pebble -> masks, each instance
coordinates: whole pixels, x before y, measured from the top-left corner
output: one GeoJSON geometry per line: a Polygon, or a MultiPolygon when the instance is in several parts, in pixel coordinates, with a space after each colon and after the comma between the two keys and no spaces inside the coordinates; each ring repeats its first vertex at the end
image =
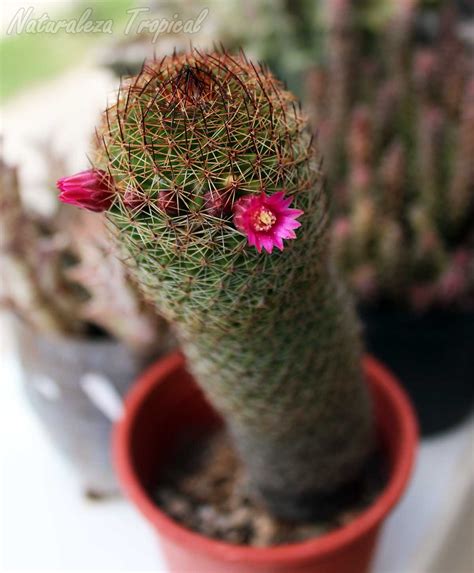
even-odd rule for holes
{"type": "Polygon", "coordinates": [[[279,544],[296,542],[320,536],[334,528],[349,523],[356,517],[360,509],[352,509],[343,513],[331,522],[294,524],[278,521],[266,512],[264,508],[252,501],[248,494],[248,484],[234,454],[227,441],[223,440],[214,442],[210,448],[205,451],[204,462],[189,474],[189,467],[184,474],[174,474],[168,482],[158,490],[157,497],[158,504],[170,515],[188,527],[206,536],[238,544],[246,544],[257,547],[266,547],[279,544]]]}

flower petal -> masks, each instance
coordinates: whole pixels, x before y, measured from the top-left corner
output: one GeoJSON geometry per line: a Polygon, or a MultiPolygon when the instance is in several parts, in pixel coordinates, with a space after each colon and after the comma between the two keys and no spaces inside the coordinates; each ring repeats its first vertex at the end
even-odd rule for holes
{"type": "Polygon", "coordinates": [[[289,208],[293,198],[285,197],[284,191],[278,191],[269,197],[265,193],[242,196],[234,205],[234,223],[237,229],[246,234],[248,240],[248,244],[256,247],[259,253],[263,249],[270,254],[275,246],[282,251],[284,247],[283,239],[293,239],[297,237],[293,230],[300,227],[301,223],[295,219],[304,214],[302,210],[289,208]]]}

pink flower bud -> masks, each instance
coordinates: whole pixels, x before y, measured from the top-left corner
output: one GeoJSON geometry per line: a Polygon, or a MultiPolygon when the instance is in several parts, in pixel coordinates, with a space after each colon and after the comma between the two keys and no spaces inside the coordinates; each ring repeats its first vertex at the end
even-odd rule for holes
{"type": "Polygon", "coordinates": [[[230,190],[226,190],[218,191],[214,190],[206,193],[204,197],[205,206],[205,210],[211,215],[216,216],[221,216],[232,211],[232,194],[230,190]]]}
{"type": "Polygon", "coordinates": [[[147,201],[144,196],[135,190],[131,189],[127,189],[124,195],[123,200],[124,205],[129,209],[133,211],[137,211],[143,208],[147,203],[147,201]]]}
{"type": "Polygon", "coordinates": [[[114,199],[114,191],[113,180],[106,172],[96,169],[92,169],[67,177],[65,177],[57,181],[57,186],[60,191],[59,197],[60,201],[85,209],[95,212],[100,212],[108,210],[112,204],[114,199]]]}
{"type": "Polygon", "coordinates": [[[170,189],[168,189],[159,191],[158,196],[158,205],[166,214],[170,215],[174,215],[179,212],[178,203],[176,192],[170,189]]]}

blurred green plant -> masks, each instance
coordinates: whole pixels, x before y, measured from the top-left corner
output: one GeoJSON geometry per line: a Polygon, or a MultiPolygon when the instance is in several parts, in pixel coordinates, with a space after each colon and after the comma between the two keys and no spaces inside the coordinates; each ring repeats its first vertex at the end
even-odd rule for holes
{"type": "Polygon", "coordinates": [[[353,2],[349,0],[330,1],[332,10],[327,50],[329,55],[328,64],[314,68],[308,80],[308,100],[315,127],[320,133],[330,187],[334,190],[335,201],[334,244],[339,263],[360,300],[371,303],[388,302],[423,309],[436,305],[467,307],[474,303],[474,80],[472,51],[459,36],[459,19],[451,4],[439,12],[430,29],[419,29],[423,11],[415,2],[403,2],[378,33],[373,33],[370,47],[364,43],[364,31],[358,24],[353,2]]]}
{"type": "MultiPolygon", "coordinates": [[[[202,34],[197,34],[192,36],[174,35],[173,39],[178,48],[188,49],[190,41],[195,47],[208,48],[214,43],[223,45],[226,49],[236,51],[242,48],[254,59],[266,63],[273,72],[284,80],[292,90],[301,95],[304,71],[320,57],[322,42],[322,3],[317,0],[194,0],[171,0],[164,2],[153,2],[151,6],[152,10],[160,8],[162,13],[169,16],[176,13],[185,18],[197,15],[204,7],[209,10],[208,20],[202,34]]],[[[150,34],[144,34],[139,38],[127,38],[116,43],[105,59],[105,63],[119,75],[125,73],[131,75],[138,72],[143,61],[142,54],[150,58],[150,34]]],[[[158,52],[161,46],[157,44],[158,52]]]]}
{"type": "MultiPolygon", "coordinates": [[[[52,77],[79,63],[84,59],[96,43],[104,39],[102,34],[86,33],[80,33],[74,34],[61,31],[55,34],[45,33],[28,33],[24,31],[17,35],[6,36],[0,39],[0,81],[1,85],[0,94],[0,101],[6,101],[21,90],[35,83],[52,77]]],[[[49,18],[57,20],[66,20],[79,19],[87,8],[93,8],[91,20],[113,20],[115,29],[119,29],[127,19],[126,11],[135,4],[132,0],[111,0],[103,2],[80,2],[70,9],[52,13],[49,18]]],[[[34,12],[34,17],[40,17],[43,11],[38,10],[34,12]]]]}

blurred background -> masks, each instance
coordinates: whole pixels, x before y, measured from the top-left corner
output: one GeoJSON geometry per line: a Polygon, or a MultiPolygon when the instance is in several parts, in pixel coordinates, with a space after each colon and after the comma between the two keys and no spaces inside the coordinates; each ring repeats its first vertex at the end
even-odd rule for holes
{"type": "Polygon", "coordinates": [[[100,218],[59,204],[54,183],[61,176],[88,168],[87,151],[100,111],[112,100],[122,77],[138,72],[144,60],[191,47],[243,49],[252,59],[262,61],[299,96],[324,154],[327,183],[332,196],[332,239],[337,264],[358,307],[367,348],[397,373],[415,403],[423,435],[417,470],[408,494],[387,525],[374,566],[374,573],[468,573],[474,570],[474,425],[472,413],[474,400],[474,2],[470,0],[163,0],[41,1],[3,0],[0,9],[1,114],[0,119],[0,360],[1,485],[0,562],[4,570],[160,570],[161,560],[150,531],[120,497],[107,451],[111,425],[120,414],[122,397],[143,367],[176,345],[167,325],[149,309],[111,250],[100,218]]]}

